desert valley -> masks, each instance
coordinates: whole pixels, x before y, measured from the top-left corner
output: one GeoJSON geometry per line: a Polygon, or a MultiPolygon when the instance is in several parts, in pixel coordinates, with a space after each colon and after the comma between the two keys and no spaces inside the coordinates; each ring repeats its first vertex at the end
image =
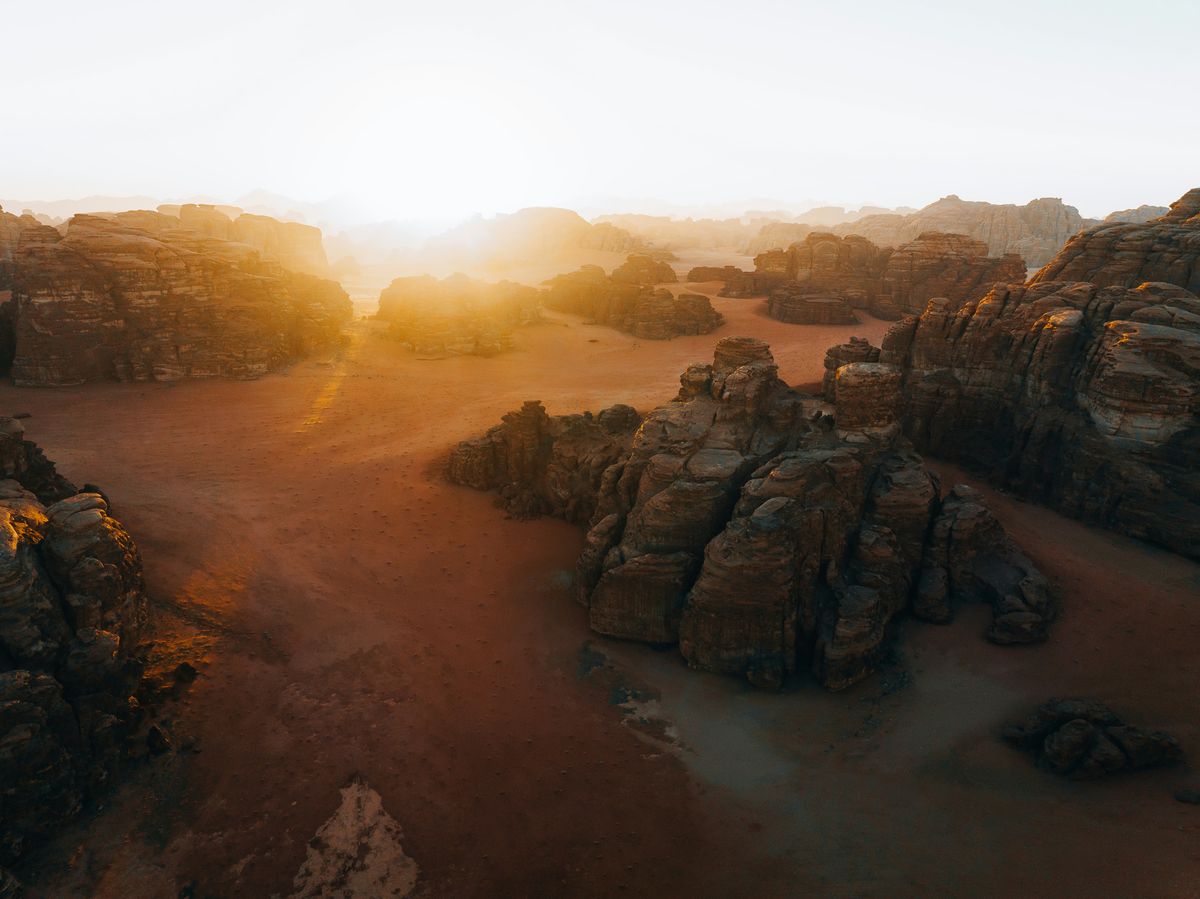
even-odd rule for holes
{"type": "Polygon", "coordinates": [[[1200,9],[1170,0],[1071,11],[1057,4],[891,6],[659,4],[378,4],[80,4],[0,9],[11,72],[0,168],[0,899],[402,899],[406,897],[1200,897],[1200,205],[1189,65],[1200,9]],[[1121,60],[1102,91],[1089,66],[1121,60]]]}
{"type": "Polygon", "coordinates": [[[386,880],[345,895],[736,894],[749,876],[766,896],[804,887],[838,894],[957,893],[984,881],[999,894],[1033,894],[1051,868],[1084,892],[1187,896],[1196,868],[1195,779],[1183,750],[1196,743],[1200,560],[1196,354],[1200,329],[1200,189],[1148,221],[1096,223],[1071,236],[1030,279],[1021,255],[964,234],[927,231],[895,247],[817,229],[784,247],[660,247],[627,233],[608,251],[559,228],[574,217],[528,209],[509,249],[527,270],[568,269],[534,283],[403,276],[358,306],[329,278],[316,229],[204,207],[82,215],[55,224],[3,213],[9,386],[4,386],[7,551],[4,852],[30,895],[319,895],[332,877],[386,880]],[[1053,697],[1099,698],[1113,709],[1044,711],[1033,757],[1005,745],[1002,732],[1053,697]],[[1054,736],[1068,722],[1100,736],[1054,736]],[[1091,781],[1121,767],[1157,769],[1091,781]]]}

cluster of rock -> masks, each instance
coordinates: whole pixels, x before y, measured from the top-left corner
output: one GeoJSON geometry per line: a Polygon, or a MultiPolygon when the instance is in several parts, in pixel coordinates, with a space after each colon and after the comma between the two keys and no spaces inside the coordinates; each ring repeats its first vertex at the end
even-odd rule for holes
{"type": "Polygon", "coordinates": [[[596,415],[549,418],[536,402],[508,416],[483,438],[463,443],[452,453],[446,470],[451,481],[499,491],[503,503],[514,512],[555,514],[588,527],[576,574],[577,597],[588,607],[591,627],[601,634],[662,644],[678,644],[691,667],[746,676],[755,684],[774,687],[805,666],[829,689],[841,689],[865,677],[880,664],[894,618],[906,609],[932,621],[948,620],[955,602],[981,598],[993,606],[992,639],[1004,643],[1042,640],[1055,611],[1045,582],[971,490],[958,486],[943,499],[936,479],[902,436],[898,421],[900,370],[880,363],[855,362],[836,369],[835,404],[799,393],[781,382],[767,344],[751,338],[727,338],[718,342],[712,364],[695,364],[682,374],[680,395],[641,420],[625,406],[596,415]]]}
{"type": "Polygon", "coordinates": [[[1025,722],[1005,728],[1003,737],[1017,747],[1032,753],[1039,765],[1057,774],[1074,779],[1094,779],[1111,774],[1173,764],[1183,757],[1177,738],[1165,732],[1145,730],[1127,725],[1105,704],[1090,699],[1051,699],[1038,708],[1025,722]]]}
{"type": "Polygon", "coordinates": [[[845,295],[795,282],[789,282],[772,290],[769,295],[767,311],[771,317],[783,322],[795,324],[853,324],[859,321],[845,295]]]}
{"type": "Polygon", "coordinates": [[[731,265],[721,267],[709,266],[693,267],[686,276],[689,283],[701,283],[720,280],[724,284],[718,295],[722,297],[735,298],[748,298],[766,295],[773,289],[786,281],[775,272],[761,271],[748,272],[731,265]]]}
{"type": "Polygon", "coordinates": [[[851,223],[836,226],[833,230],[840,235],[860,235],[880,246],[898,247],[930,231],[964,235],[985,242],[987,254],[994,256],[1015,254],[1034,267],[1044,265],[1077,231],[1097,222],[1082,217],[1076,208],[1065,204],[1058,198],[1035,199],[1024,206],[965,201],[951,194],[909,215],[885,214],[868,216],[851,223]]]}
{"type": "Polygon", "coordinates": [[[353,311],[348,297],[337,283],[286,269],[244,243],[206,236],[159,212],[131,212],[108,216],[77,215],[66,224],[65,232],[22,219],[9,277],[11,300],[6,309],[13,335],[12,374],[17,385],[58,386],[112,378],[125,381],[170,380],[191,377],[253,377],[275,370],[316,349],[335,345],[353,311]]]}
{"type": "Polygon", "coordinates": [[[442,355],[492,355],[512,348],[514,328],[540,321],[540,298],[537,289],[510,282],[484,283],[459,274],[440,280],[427,275],[397,278],[381,292],[377,318],[388,323],[388,334],[418,353],[442,355]]]}
{"type": "Polygon", "coordinates": [[[127,742],[141,716],[134,693],[142,672],[136,644],[147,624],[147,603],[140,558],[132,538],[109,513],[106,501],[98,492],[81,492],[59,475],[35,444],[24,439],[20,421],[0,417],[0,796],[0,864],[11,864],[31,845],[47,837],[78,813],[84,802],[109,783],[124,757],[127,742]]]}
{"type": "Polygon", "coordinates": [[[326,277],[330,276],[330,268],[326,254],[321,230],[314,226],[292,221],[283,221],[264,215],[244,213],[240,208],[206,204],[185,204],[181,205],[161,205],[157,207],[158,216],[143,212],[118,213],[110,217],[153,232],[183,228],[214,238],[242,243],[255,249],[265,258],[275,261],[288,270],[326,277]]]}
{"type": "Polygon", "coordinates": [[[600,266],[587,265],[574,272],[558,276],[546,282],[543,303],[547,308],[578,315],[644,339],[668,339],[675,336],[709,333],[723,324],[724,318],[713,309],[710,300],[703,295],[682,293],[676,296],[668,289],[652,285],[676,282],[676,275],[668,264],[643,255],[632,255],[609,276],[600,266]]]}
{"type": "Polygon", "coordinates": [[[726,283],[722,296],[749,296],[765,292],[773,297],[780,290],[781,302],[772,302],[769,311],[780,309],[784,321],[806,322],[813,319],[797,300],[804,294],[841,299],[851,309],[866,309],[875,317],[894,320],[906,312],[919,312],[931,297],[944,297],[959,303],[981,296],[995,282],[1025,279],[1025,263],[1017,256],[988,257],[985,243],[959,234],[925,233],[895,249],[880,247],[865,238],[853,235],[842,237],[818,231],[783,250],[770,250],[755,257],[756,272],[747,273],[735,268],[693,270],[688,280],[717,275],[726,283]]]}
{"type": "Polygon", "coordinates": [[[919,449],[984,471],[1008,489],[1050,505],[1071,516],[1159,544],[1193,558],[1200,558],[1200,298],[1193,292],[1200,284],[1200,189],[1178,201],[1167,215],[1146,224],[1103,225],[1077,235],[1029,284],[998,286],[981,299],[961,305],[935,298],[920,316],[899,321],[885,336],[879,358],[902,371],[901,413],[905,431],[919,449]]]}
{"type": "Polygon", "coordinates": [[[1056,281],[1084,281],[1100,286],[1134,287],[1145,282],[1164,282],[1177,285],[1195,293],[1200,292],[1200,187],[1185,194],[1160,216],[1141,223],[1106,223],[1075,235],[1050,262],[1031,279],[1033,283],[1056,281]]]}

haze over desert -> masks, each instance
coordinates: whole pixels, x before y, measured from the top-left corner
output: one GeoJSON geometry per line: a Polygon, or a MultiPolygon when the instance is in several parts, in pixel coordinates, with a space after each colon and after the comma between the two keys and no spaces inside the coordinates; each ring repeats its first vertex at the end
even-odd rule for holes
{"type": "Polygon", "coordinates": [[[1200,195],[1191,47],[1200,13],[1191,3],[857,4],[554,4],[208,3],[191,8],[126,1],[0,9],[10,79],[0,173],[0,897],[143,899],[454,897],[1195,897],[1200,891],[1200,195]]]}

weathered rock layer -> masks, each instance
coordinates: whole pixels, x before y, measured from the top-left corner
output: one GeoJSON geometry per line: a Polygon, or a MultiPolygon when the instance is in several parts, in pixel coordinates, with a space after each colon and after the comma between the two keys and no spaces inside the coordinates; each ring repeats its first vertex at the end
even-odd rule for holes
{"type": "Polygon", "coordinates": [[[64,234],[43,225],[22,230],[11,279],[15,344],[12,373],[17,385],[58,386],[112,378],[125,381],[170,380],[192,377],[254,377],[279,368],[318,348],[335,344],[351,314],[350,300],[336,283],[283,268],[244,244],[202,236],[194,229],[150,229],[146,217],[172,218],[153,213],[128,213],[111,219],[84,215],[73,217],[64,234]]]}
{"type": "Polygon", "coordinates": [[[598,266],[587,265],[574,272],[558,276],[546,282],[543,303],[548,308],[583,316],[597,323],[605,324],[640,338],[653,339],[668,339],[675,336],[709,333],[724,323],[723,316],[714,310],[708,298],[697,294],[674,295],[666,288],[655,288],[653,284],[674,282],[677,278],[668,264],[635,254],[609,276],[598,266]]]}
{"type": "Polygon", "coordinates": [[[430,276],[396,278],[380,293],[378,318],[389,323],[388,334],[419,353],[453,355],[467,354],[492,355],[512,347],[514,328],[533,323],[540,319],[540,299],[537,289],[510,282],[491,284],[456,275],[440,281],[430,276]]]}
{"type": "Polygon", "coordinates": [[[896,417],[902,373],[894,366],[858,361],[836,369],[836,406],[794,391],[779,380],[768,346],[751,338],[726,338],[718,343],[712,364],[695,364],[682,374],[680,395],[641,420],[626,406],[591,415],[549,418],[537,403],[529,403],[484,437],[461,444],[451,455],[446,472],[454,482],[500,491],[501,501],[514,513],[552,513],[589,527],[576,572],[576,589],[594,630],[602,634],[657,643],[677,644],[692,667],[746,676],[756,684],[775,686],[805,666],[833,690],[866,677],[880,663],[895,615],[911,607],[930,620],[947,620],[954,602],[977,598],[993,604],[992,640],[1029,643],[1043,638],[1054,611],[1045,583],[971,491],[957,487],[943,503],[937,482],[902,436],[896,417]]]}
{"type": "Polygon", "coordinates": [[[0,864],[10,864],[30,846],[52,834],[111,780],[124,755],[125,742],[138,722],[139,710],[132,695],[142,672],[135,648],[146,625],[147,609],[140,557],[131,537],[109,513],[106,502],[98,493],[80,492],[57,473],[36,446],[23,438],[20,422],[0,417],[0,786],[0,864]]]}
{"type": "Polygon", "coordinates": [[[1157,543],[1194,558],[1200,558],[1200,298],[1180,285],[1192,284],[1200,246],[1200,191],[1194,191],[1174,206],[1170,215],[1149,224],[1105,226],[1080,235],[1028,285],[998,286],[985,297],[960,307],[933,299],[921,315],[899,323],[885,336],[880,359],[903,370],[903,428],[918,448],[987,472],[1004,486],[1081,519],[1157,543]],[[1059,272],[1097,278],[1099,283],[1048,281],[1059,272]],[[1173,277],[1174,283],[1154,282],[1125,286],[1148,274],[1173,277]]]}

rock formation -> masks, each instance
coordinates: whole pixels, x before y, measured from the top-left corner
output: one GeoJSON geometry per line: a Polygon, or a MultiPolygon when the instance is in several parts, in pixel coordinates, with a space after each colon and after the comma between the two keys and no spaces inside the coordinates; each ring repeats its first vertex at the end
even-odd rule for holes
{"type": "Polygon", "coordinates": [[[769,296],[767,311],[771,317],[783,322],[795,324],[853,324],[859,322],[845,296],[792,282],[772,290],[769,296]]]}
{"type": "Polygon", "coordinates": [[[1025,722],[1005,728],[1004,738],[1018,747],[1034,754],[1039,765],[1056,774],[1079,780],[1094,779],[1110,774],[1173,764],[1182,758],[1182,750],[1176,738],[1164,732],[1150,731],[1127,725],[1103,703],[1089,699],[1051,699],[1038,708],[1025,722]]]}
{"type": "Polygon", "coordinates": [[[834,406],[794,391],[779,380],[769,348],[759,340],[738,337],[719,340],[712,364],[694,364],[683,373],[678,397],[641,420],[625,406],[592,416],[549,418],[537,403],[529,403],[482,438],[462,443],[449,457],[448,478],[481,489],[498,489],[506,506],[517,513],[546,512],[589,526],[576,574],[577,597],[588,607],[591,627],[604,635],[678,645],[692,667],[746,676],[757,685],[775,686],[804,666],[829,688],[840,689],[869,675],[880,662],[894,617],[919,598],[923,617],[942,621],[957,600],[985,600],[994,606],[991,638],[1003,643],[1041,640],[1054,611],[1044,582],[970,490],[956,487],[943,503],[937,482],[902,436],[897,419],[902,372],[894,366],[859,361],[837,368],[834,406]]]}
{"type": "Polygon", "coordinates": [[[735,268],[703,270],[694,274],[715,275],[719,271],[727,286],[721,295],[746,296],[751,289],[762,288],[768,293],[785,288],[794,296],[799,289],[843,299],[850,307],[866,309],[876,317],[895,320],[904,312],[919,312],[931,297],[946,297],[959,303],[982,296],[994,282],[1024,280],[1025,263],[1017,256],[988,257],[986,246],[980,241],[956,234],[924,233],[896,249],[880,248],[865,238],[852,235],[843,238],[827,233],[812,233],[786,250],[770,250],[755,257],[756,270],[752,277],[735,268]]]}
{"type": "Polygon", "coordinates": [[[818,228],[810,224],[791,222],[774,222],[764,224],[754,239],[750,241],[746,248],[746,255],[755,256],[773,250],[785,250],[793,244],[801,242],[814,232],[833,233],[827,228],[818,228]]]}
{"type": "Polygon", "coordinates": [[[389,323],[389,334],[420,354],[464,354],[491,355],[512,347],[514,328],[540,320],[540,297],[536,289],[510,282],[491,284],[456,275],[440,281],[430,276],[397,278],[380,293],[378,318],[389,323]]]}
{"type": "Polygon", "coordinates": [[[352,311],[349,299],[336,283],[284,269],[243,244],[203,236],[192,230],[165,227],[173,219],[154,213],[126,213],[112,218],[76,215],[62,233],[41,225],[22,230],[12,280],[15,351],[11,374],[19,386],[58,386],[112,378],[129,381],[221,376],[254,377],[278,368],[318,348],[335,344],[352,311]]]}
{"type": "Polygon", "coordinates": [[[824,360],[824,373],[822,385],[822,395],[826,402],[832,404],[836,402],[836,384],[837,370],[844,365],[860,362],[878,362],[880,357],[880,348],[872,346],[866,338],[852,336],[848,343],[833,346],[827,350],[824,360]]]}
{"type": "Polygon", "coordinates": [[[1009,254],[998,258],[988,257],[985,242],[958,234],[932,232],[925,233],[897,248],[889,257],[883,277],[882,294],[889,299],[892,305],[903,312],[920,313],[929,299],[936,297],[945,298],[956,304],[982,296],[997,282],[1024,281],[1027,266],[1019,255],[1009,254]]]}
{"type": "Polygon", "coordinates": [[[651,285],[674,278],[674,273],[666,263],[657,262],[646,256],[630,256],[628,261],[609,277],[599,266],[584,266],[576,272],[561,275],[547,281],[543,301],[547,308],[582,316],[644,339],[668,339],[675,336],[710,333],[723,323],[723,317],[713,309],[707,297],[694,294],[673,295],[669,289],[654,289],[651,285]]]}
{"type": "Polygon", "coordinates": [[[667,262],[656,259],[648,255],[635,254],[629,256],[624,264],[612,270],[611,279],[616,282],[650,286],[662,283],[677,283],[677,277],[673,269],[667,262]]]}
{"type": "Polygon", "coordinates": [[[1125,223],[1103,224],[1080,233],[1071,239],[1053,259],[1034,275],[1032,283],[1059,281],[1085,281],[1101,287],[1112,286],[1135,287],[1146,282],[1163,282],[1177,285],[1195,293],[1200,292],[1200,188],[1195,188],[1176,201],[1165,215],[1142,224],[1125,223]]]}
{"type": "Polygon", "coordinates": [[[326,277],[331,273],[320,229],[303,223],[278,220],[269,216],[243,213],[240,208],[207,204],[159,205],[156,212],[137,210],[96,215],[157,235],[182,229],[199,236],[242,243],[258,251],[263,258],[274,262],[291,271],[326,277]]]}
{"type": "Polygon", "coordinates": [[[1012,254],[1022,257],[1030,266],[1042,266],[1080,229],[1095,224],[1095,220],[1084,219],[1074,207],[1065,205],[1057,198],[1036,199],[1023,206],[964,201],[951,194],[909,215],[888,214],[867,216],[854,222],[836,226],[833,230],[840,235],[860,235],[883,247],[898,247],[929,231],[964,235],[983,241],[989,254],[996,257],[1012,254]]]}
{"type": "Polygon", "coordinates": [[[133,694],[142,672],[136,649],[148,617],[140,557],[131,537],[109,513],[106,502],[98,493],[81,492],[55,472],[36,445],[24,439],[20,422],[0,417],[0,748],[0,783],[4,787],[0,809],[0,864],[11,864],[32,844],[46,838],[70,819],[111,780],[124,756],[126,742],[138,723],[139,711],[133,694]]]}
{"type": "Polygon", "coordinates": [[[1142,224],[1165,215],[1171,210],[1167,207],[1148,205],[1143,204],[1139,207],[1112,212],[1104,218],[1103,224],[1123,223],[1142,224]]]}
{"type": "Polygon", "coordinates": [[[945,300],[932,300],[920,318],[909,318],[895,325],[884,338],[880,360],[903,369],[903,428],[919,449],[986,472],[1007,489],[1048,504],[1069,515],[1156,543],[1200,559],[1200,298],[1177,286],[1151,283],[1133,289],[1072,282],[1043,281],[1026,286],[998,286],[984,298],[957,309],[945,300]]]}
{"type": "Polygon", "coordinates": [[[986,472],[1006,488],[1048,504],[1067,514],[1200,558],[1200,298],[1192,291],[1200,285],[1200,188],[1179,199],[1166,215],[1143,224],[1102,225],[1079,234],[1026,285],[998,286],[984,298],[957,309],[948,302],[933,299],[921,316],[900,322],[885,336],[880,359],[904,370],[903,419],[906,432],[919,448],[986,472]]]}

